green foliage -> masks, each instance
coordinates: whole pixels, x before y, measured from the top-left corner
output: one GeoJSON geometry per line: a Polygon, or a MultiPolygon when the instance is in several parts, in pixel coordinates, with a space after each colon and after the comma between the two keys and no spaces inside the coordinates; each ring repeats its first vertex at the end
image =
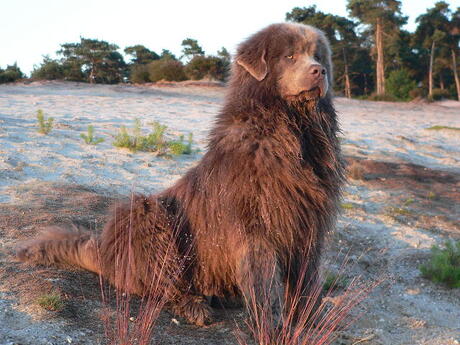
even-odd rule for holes
{"type": "Polygon", "coordinates": [[[409,198],[408,198],[404,201],[403,206],[408,206],[414,203],[415,201],[415,199],[411,197],[409,198]]]}
{"type": "Polygon", "coordinates": [[[162,125],[158,122],[152,122],[153,131],[146,135],[142,135],[141,123],[139,119],[135,119],[133,129],[129,132],[125,126],[122,126],[113,143],[114,146],[128,149],[134,152],[137,151],[143,151],[154,152],[160,155],[166,155],[170,154],[175,155],[188,154],[192,153],[192,135],[190,132],[188,142],[184,142],[184,136],[182,135],[177,139],[168,140],[166,137],[166,132],[167,126],[162,125]]]}
{"type": "MultiPolygon", "coordinates": [[[[87,80],[91,83],[113,83],[122,82],[126,65],[121,54],[117,52],[118,46],[101,40],[93,39],[88,39],[81,37],[80,42],[72,43],[66,43],[61,45],[61,49],[57,53],[63,56],[63,65],[69,64],[74,68],[78,68],[80,73],[84,74],[87,80]]],[[[71,70],[73,73],[78,72],[72,69],[71,70]]]]}
{"type": "Polygon", "coordinates": [[[433,246],[431,250],[431,256],[430,261],[425,264],[420,266],[420,271],[424,277],[434,282],[444,284],[451,288],[460,288],[460,241],[455,242],[451,241],[445,242],[445,247],[443,250],[437,246],[433,246]]]}
{"type": "Polygon", "coordinates": [[[354,208],[354,204],[352,203],[341,203],[341,205],[340,205],[342,209],[346,209],[349,210],[354,208]]]}
{"type": "Polygon", "coordinates": [[[425,129],[430,130],[447,130],[460,131],[460,129],[459,127],[443,126],[439,125],[435,125],[425,129]]]}
{"type": "Polygon", "coordinates": [[[45,294],[41,296],[37,299],[37,304],[43,308],[52,311],[61,311],[64,307],[64,302],[59,294],[55,293],[51,293],[49,294],[45,294]]]}
{"type": "Polygon", "coordinates": [[[224,81],[228,74],[228,64],[225,59],[214,56],[209,56],[197,55],[191,59],[189,63],[186,65],[184,70],[187,77],[193,80],[198,80],[206,78],[224,81]]]}
{"type": "Polygon", "coordinates": [[[163,49],[160,56],[160,59],[163,59],[168,60],[166,59],[173,60],[177,60],[176,56],[170,51],[166,49],[163,49]]]}
{"type": "Polygon", "coordinates": [[[191,154],[192,152],[192,145],[193,137],[192,133],[189,133],[189,136],[187,142],[184,142],[184,136],[180,134],[179,140],[171,141],[168,144],[169,149],[173,155],[191,154]]]}
{"type": "Polygon", "coordinates": [[[154,52],[142,45],[134,45],[136,46],[131,46],[124,49],[124,52],[128,55],[130,55],[132,59],[131,62],[134,64],[146,64],[152,62],[152,61],[160,59],[160,56],[154,52]]]}
{"type": "Polygon", "coordinates": [[[83,140],[84,140],[86,144],[92,145],[96,145],[104,141],[104,139],[102,138],[98,138],[94,137],[94,126],[90,125],[88,125],[87,132],[87,134],[81,133],[80,135],[83,140]]]}
{"type": "Polygon", "coordinates": [[[24,75],[16,63],[12,65],[8,65],[5,70],[4,70],[0,68],[0,84],[5,83],[14,82],[25,77],[24,75]]]}
{"type": "Polygon", "coordinates": [[[189,38],[187,38],[182,41],[182,47],[183,57],[190,59],[197,56],[203,56],[206,54],[205,53],[201,46],[199,45],[197,40],[189,38]]]}
{"type": "Polygon", "coordinates": [[[139,64],[140,65],[135,65],[131,66],[129,80],[133,83],[143,83],[150,82],[149,72],[148,67],[147,65],[139,64]]]}
{"type": "Polygon", "coordinates": [[[406,101],[410,99],[410,91],[416,88],[416,83],[410,76],[406,69],[401,69],[399,70],[395,70],[390,73],[386,81],[386,90],[389,95],[397,99],[397,100],[406,101]]]}
{"type": "Polygon", "coordinates": [[[54,118],[52,117],[46,119],[42,110],[40,108],[37,112],[38,127],[38,132],[45,135],[49,134],[51,132],[53,125],[54,118]]]}
{"type": "Polygon", "coordinates": [[[44,60],[40,66],[34,66],[34,69],[31,74],[31,78],[37,80],[63,80],[65,77],[65,71],[63,65],[59,61],[51,59],[49,56],[44,56],[44,60]]]}
{"type": "Polygon", "coordinates": [[[401,1],[395,0],[348,0],[347,8],[351,16],[359,19],[362,23],[374,25],[378,19],[382,20],[388,24],[390,24],[401,26],[407,22],[407,17],[401,16],[401,1]]]}
{"type": "Polygon", "coordinates": [[[149,77],[150,81],[155,82],[162,80],[169,81],[182,81],[187,79],[184,70],[183,64],[179,61],[171,59],[162,59],[151,62],[148,67],[149,77]]]}
{"type": "Polygon", "coordinates": [[[348,280],[344,277],[336,274],[332,272],[328,272],[326,275],[323,286],[323,291],[327,292],[333,290],[341,289],[345,288],[348,284],[348,280]]]}
{"type": "Polygon", "coordinates": [[[450,94],[448,90],[436,88],[432,90],[432,96],[430,97],[429,98],[430,101],[436,101],[450,98],[450,94]]]}
{"type": "Polygon", "coordinates": [[[426,197],[430,200],[434,200],[438,199],[438,196],[433,191],[429,191],[431,192],[428,192],[426,197]]]}

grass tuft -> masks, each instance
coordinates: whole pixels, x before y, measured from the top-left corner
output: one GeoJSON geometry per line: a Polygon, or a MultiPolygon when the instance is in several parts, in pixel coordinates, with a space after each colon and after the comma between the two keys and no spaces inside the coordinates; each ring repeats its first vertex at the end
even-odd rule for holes
{"type": "Polygon", "coordinates": [[[401,216],[408,216],[412,215],[412,211],[406,208],[402,207],[396,207],[392,206],[387,208],[387,215],[388,215],[392,217],[401,216]]]}
{"type": "Polygon", "coordinates": [[[41,296],[37,299],[37,304],[43,308],[52,311],[61,311],[64,307],[64,302],[59,294],[55,293],[51,293],[49,294],[45,294],[41,296]]]}
{"type": "Polygon", "coordinates": [[[458,127],[445,126],[439,125],[435,125],[425,129],[430,130],[447,130],[460,131],[460,128],[458,127]]]}
{"type": "Polygon", "coordinates": [[[354,208],[354,204],[353,203],[345,202],[340,204],[342,209],[350,210],[354,208]]]}
{"type": "Polygon", "coordinates": [[[336,274],[332,272],[328,272],[325,277],[324,280],[323,287],[323,291],[327,292],[330,291],[339,289],[343,289],[347,287],[349,283],[348,279],[338,274],[336,274]]]}
{"type": "Polygon", "coordinates": [[[434,282],[444,284],[451,288],[460,288],[460,241],[455,242],[453,241],[447,241],[443,249],[437,246],[432,246],[430,260],[425,264],[420,266],[420,271],[424,277],[434,282]]]}
{"type": "Polygon", "coordinates": [[[192,154],[192,135],[190,132],[188,142],[184,142],[184,136],[182,135],[177,138],[168,140],[166,132],[167,126],[162,125],[158,122],[152,122],[152,129],[154,130],[146,135],[142,135],[141,124],[140,120],[136,118],[132,130],[130,131],[124,126],[122,126],[113,143],[114,147],[126,148],[134,152],[139,151],[155,152],[159,155],[173,155],[192,154]]]}
{"type": "Polygon", "coordinates": [[[98,138],[94,137],[94,126],[90,125],[88,125],[87,134],[81,133],[80,136],[85,142],[86,144],[91,145],[96,145],[104,141],[104,139],[102,138],[98,138]]]}
{"type": "Polygon", "coordinates": [[[51,117],[47,119],[46,120],[44,115],[43,110],[39,109],[37,112],[38,127],[38,132],[45,135],[49,134],[51,132],[53,125],[54,118],[52,117],[51,117]]]}

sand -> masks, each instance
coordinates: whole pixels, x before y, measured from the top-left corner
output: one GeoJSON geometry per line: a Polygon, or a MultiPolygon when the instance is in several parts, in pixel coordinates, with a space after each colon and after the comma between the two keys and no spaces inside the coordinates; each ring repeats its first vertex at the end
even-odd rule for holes
{"type": "MultiPolygon", "coordinates": [[[[4,253],[0,257],[0,276],[5,279],[0,285],[0,325],[0,344],[92,343],[104,338],[99,329],[74,321],[82,318],[47,315],[44,322],[31,298],[25,298],[19,282],[37,269],[24,270],[7,254],[16,242],[37,232],[41,225],[61,220],[63,213],[73,221],[91,224],[93,218],[102,222],[106,207],[114,199],[128,195],[133,192],[154,193],[168,187],[197,162],[206,150],[207,134],[223,102],[225,88],[214,86],[192,86],[184,84],[173,84],[165,86],[94,85],[57,82],[36,82],[29,84],[0,85],[0,213],[5,219],[0,225],[0,243],[4,253]],[[145,133],[150,130],[150,123],[156,120],[166,125],[172,135],[194,133],[193,154],[174,157],[160,157],[148,152],[133,152],[113,147],[112,142],[121,125],[132,127],[135,119],[140,119],[145,133]],[[42,109],[46,117],[54,117],[54,127],[49,135],[38,134],[36,115],[37,109],[42,109]],[[96,135],[105,141],[97,145],[87,145],[79,135],[85,133],[88,125],[94,125],[96,135]],[[96,201],[105,206],[95,211],[86,205],[96,201]],[[48,203],[39,200],[46,197],[54,202],[48,203]]],[[[344,154],[363,168],[366,177],[350,181],[343,201],[352,205],[340,218],[337,231],[331,238],[326,257],[338,258],[346,251],[354,264],[342,274],[349,277],[360,275],[371,280],[384,276],[389,278],[363,304],[362,308],[367,308],[366,316],[341,335],[341,344],[383,344],[394,345],[411,344],[450,345],[460,343],[460,293],[456,290],[450,290],[422,278],[417,267],[429,256],[429,248],[434,244],[442,244],[446,238],[459,239],[460,131],[450,129],[428,130],[431,126],[460,127],[460,102],[447,101],[430,104],[373,102],[337,98],[335,102],[342,130],[342,145],[344,154]],[[411,213],[402,215],[391,213],[394,206],[408,208],[411,213]],[[411,197],[414,201],[406,205],[411,197]]],[[[170,327],[165,331],[169,336],[168,344],[202,344],[233,343],[231,333],[233,321],[222,316],[224,322],[203,332],[190,326],[170,327]]],[[[98,306],[97,294],[89,295],[87,285],[94,277],[87,275],[81,289],[91,308],[98,306]]],[[[61,271],[46,269],[48,280],[61,271]]],[[[163,325],[169,321],[168,316],[164,316],[163,325]]],[[[74,275],[60,280],[71,281],[74,275]]]]}

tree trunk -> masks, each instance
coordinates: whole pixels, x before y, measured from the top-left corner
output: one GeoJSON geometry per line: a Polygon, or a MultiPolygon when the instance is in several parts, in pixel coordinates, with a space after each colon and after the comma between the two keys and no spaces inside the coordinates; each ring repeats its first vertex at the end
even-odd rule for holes
{"type": "Polygon", "coordinates": [[[385,95],[385,84],[384,67],[384,63],[383,30],[381,17],[377,19],[375,37],[377,52],[376,79],[377,77],[377,95],[385,95]]]}
{"type": "Polygon", "coordinates": [[[433,39],[430,55],[429,76],[429,81],[428,79],[429,87],[429,92],[428,94],[430,98],[432,97],[433,85],[433,70],[434,54],[435,46],[435,42],[433,39]]]}
{"type": "Polygon", "coordinates": [[[455,49],[451,49],[452,57],[452,65],[454,76],[456,86],[457,96],[457,97],[460,102],[460,82],[457,69],[456,56],[455,49]]]}
{"type": "Polygon", "coordinates": [[[345,68],[344,72],[345,82],[345,95],[347,98],[351,98],[351,86],[349,74],[349,70],[346,52],[344,47],[343,49],[344,62],[345,68]]]}

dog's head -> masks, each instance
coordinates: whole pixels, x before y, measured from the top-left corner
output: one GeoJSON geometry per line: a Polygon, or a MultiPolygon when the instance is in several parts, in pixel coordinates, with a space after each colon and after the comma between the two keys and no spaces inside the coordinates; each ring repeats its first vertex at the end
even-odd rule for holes
{"type": "Polygon", "coordinates": [[[271,25],[255,34],[239,46],[236,57],[236,72],[244,74],[260,83],[264,83],[275,89],[279,96],[288,101],[303,100],[315,100],[329,96],[332,80],[332,69],[329,44],[323,33],[314,27],[300,24],[283,23],[271,25]]]}

